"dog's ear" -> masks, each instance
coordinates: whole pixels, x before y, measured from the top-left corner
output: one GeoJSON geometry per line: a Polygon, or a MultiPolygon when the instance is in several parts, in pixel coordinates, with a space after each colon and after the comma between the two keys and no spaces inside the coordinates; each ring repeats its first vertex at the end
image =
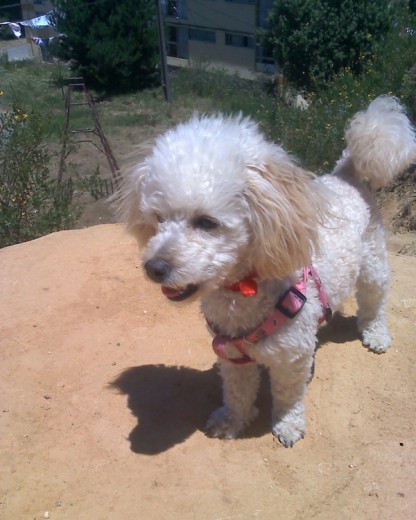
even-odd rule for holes
{"type": "Polygon", "coordinates": [[[258,275],[265,278],[282,278],[293,274],[295,270],[308,265],[311,261],[311,253],[318,248],[317,239],[317,228],[321,212],[326,202],[314,182],[314,175],[300,168],[287,157],[280,161],[274,158],[260,166],[249,166],[248,171],[248,180],[244,194],[249,206],[249,218],[251,222],[252,234],[252,256],[251,261],[253,268],[258,275]]]}
{"type": "Polygon", "coordinates": [[[135,237],[140,246],[144,246],[155,233],[155,228],[145,221],[141,208],[141,187],[144,176],[147,174],[147,169],[144,163],[137,164],[132,164],[124,170],[121,178],[120,187],[117,192],[115,198],[117,205],[117,214],[120,221],[125,223],[127,231],[135,237]]]}

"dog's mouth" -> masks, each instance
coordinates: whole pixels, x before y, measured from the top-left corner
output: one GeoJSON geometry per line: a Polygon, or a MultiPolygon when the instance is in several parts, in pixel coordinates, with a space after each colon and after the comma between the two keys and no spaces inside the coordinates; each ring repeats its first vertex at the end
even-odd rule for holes
{"type": "Polygon", "coordinates": [[[163,294],[170,300],[176,302],[182,301],[193,295],[197,291],[199,287],[193,284],[189,284],[183,288],[174,288],[162,285],[161,289],[163,294]]]}

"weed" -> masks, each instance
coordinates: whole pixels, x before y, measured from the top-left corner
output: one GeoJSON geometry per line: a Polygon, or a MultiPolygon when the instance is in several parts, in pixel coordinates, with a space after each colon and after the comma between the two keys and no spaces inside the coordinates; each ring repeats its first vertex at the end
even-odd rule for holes
{"type": "Polygon", "coordinates": [[[35,111],[27,112],[15,104],[11,110],[0,114],[0,247],[6,246],[36,238],[50,232],[70,227],[75,221],[74,209],[72,205],[72,187],[70,183],[58,186],[55,181],[51,180],[48,167],[51,156],[43,143],[44,131],[44,121],[35,111]]]}

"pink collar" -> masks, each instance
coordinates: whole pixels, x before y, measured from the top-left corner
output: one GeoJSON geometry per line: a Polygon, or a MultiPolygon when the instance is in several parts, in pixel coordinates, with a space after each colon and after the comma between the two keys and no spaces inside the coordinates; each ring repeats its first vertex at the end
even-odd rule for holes
{"type": "MultiPolygon", "coordinates": [[[[243,347],[244,343],[251,344],[255,344],[267,337],[272,335],[281,327],[290,320],[294,319],[302,309],[306,301],[306,287],[309,277],[312,277],[318,290],[323,309],[323,314],[319,321],[319,324],[326,320],[328,321],[332,314],[328,301],[327,296],[320,279],[316,271],[312,265],[304,268],[303,276],[297,283],[286,291],[276,304],[274,312],[252,331],[245,335],[235,338],[218,334],[218,331],[214,325],[208,322],[209,327],[216,335],[213,340],[212,345],[215,352],[220,358],[228,360],[236,364],[244,364],[255,361],[246,351],[243,347]],[[225,348],[227,343],[233,344],[243,357],[231,358],[226,355],[225,348]]],[[[233,287],[229,290],[235,290],[233,287]]]]}

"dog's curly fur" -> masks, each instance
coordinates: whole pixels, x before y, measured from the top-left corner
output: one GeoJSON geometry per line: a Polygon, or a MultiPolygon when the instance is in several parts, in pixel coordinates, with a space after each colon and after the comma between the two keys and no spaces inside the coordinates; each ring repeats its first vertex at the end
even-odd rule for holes
{"type": "MultiPolygon", "coordinates": [[[[386,321],[386,300],[389,283],[389,270],[382,222],[367,184],[373,187],[384,186],[416,160],[416,143],[414,130],[396,98],[381,95],[366,110],[355,115],[346,131],[346,147],[332,174],[317,178],[300,167],[283,148],[266,140],[254,122],[241,116],[195,117],[158,138],[148,156],[126,175],[120,194],[120,208],[129,229],[144,247],[143,264],[150,278],[162,284],[165,295],[174,300],[184,299],[198,290],[203,314],[224,335],[238,337],[253,329],[272,313],[278,299],[300,277],[303,267],[312,264],[320,275],[332,310],[337,310],[355,287],[358,304],[358,325],[364,345],[374,352],[386,352],[391,342],[386,321]],[[226,285],[245,277],[255,272],[258,286],[257,294],[248,298],[226,289],[226,285]]],[[[273,401],[272,432],[284,446],[291,446],[303,437],[306,426],[303,400],[312,369],[318,323],[323,310],[315,283],[311,279],[307,285],[307,301],[300,313],[271,336],[246,349],[252,357],[269,369],[273,401]]],[[[258,366],[254,363],[242,366],[219,358],[218,362],[223,380],[224,405],[208,419],[207,433],[213,437],[234,438],[255,418],[257,412],[254,404],[259,384],[258,366]]],[[[239,355],[229,343],[226,348],[230,357],[239,355]]]]}

